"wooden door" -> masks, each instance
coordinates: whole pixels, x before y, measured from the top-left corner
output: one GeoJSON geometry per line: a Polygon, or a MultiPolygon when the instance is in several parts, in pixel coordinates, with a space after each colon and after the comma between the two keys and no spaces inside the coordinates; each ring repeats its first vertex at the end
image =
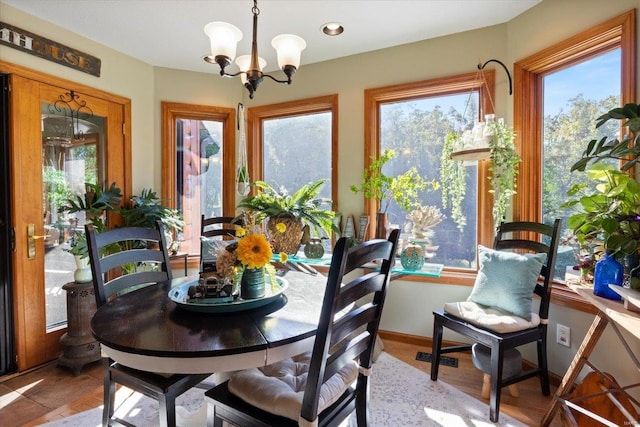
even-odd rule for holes
{"type": "MultiPolygon", "coordinates": [[[[61,199],[71,192],[83,191],[84,182],[78,180],[94,180],[101,184],[114,182],[124,190],[131,189],[125,166],[129,161],[124,161],[130,154],[124,134],[127,105],[90,95],[87,87],[62,87],[69,82],[62,81],[57,85],[13,74],[11,78],[10,106],[11,188],[11,209],[15,239],[12,282],[15,340],[18,372],[57,358],[61,351],[60,338],[66,330],[66,292],[61,288],[65,281],[73,281],[73,256],[65,250],[74,231],[81,230],[82,224],[74,217],[72,221],[58,214],[57,209],[61,199]],[[74,95],[91,110],[92,118],[85,123],[97,122],[99,131],[74,136],[71,142],[57,140],[56,133],[52,135],[45,120],[54,119],[66,123],[70,121],[74,130],[82,129],[70,119],[60,119],[68,113],[55,108],[66,108],[58,101],[71,99],[74,95]],[[73,160],[73,150],[82,150],[92,146],[95,160],[73,160]],[[78,170],[83,171],[78,179],[78,170]]],[[[72,109],[78,106],[70,103],[72,109]]]]}

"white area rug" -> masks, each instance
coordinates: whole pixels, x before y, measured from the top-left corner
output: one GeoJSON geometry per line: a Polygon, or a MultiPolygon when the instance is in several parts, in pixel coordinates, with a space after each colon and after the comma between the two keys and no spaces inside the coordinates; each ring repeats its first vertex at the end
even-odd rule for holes
{"type": "MultiPolygon", "coordinates": [[[[371,400],[370,404],[372,427],[429,426],[462,426],[467,427],[500,426],[519,427],[525,425],[501,412],[500,423],[490,423],[488,405],[463,393],[441,381],[432,382],[427,374],[383,352],[374,367],[374,372],[371,383],[371,400]]],[[[157,403],[136,393],[124,402],[116,402],[118,416],[140,427],[158,426],[157,403]]],[[[206,426],[206,405],[202,403],[204,390],[193,388],[178,398],[176,411],[178,427],[206,426]]],[[[102,408],[96,408],[53,422],[43,425],[47,427],[100,427],[102,408]]],[[[355,426],[355,418],[343,424],[348,427],[355,426]]]]}

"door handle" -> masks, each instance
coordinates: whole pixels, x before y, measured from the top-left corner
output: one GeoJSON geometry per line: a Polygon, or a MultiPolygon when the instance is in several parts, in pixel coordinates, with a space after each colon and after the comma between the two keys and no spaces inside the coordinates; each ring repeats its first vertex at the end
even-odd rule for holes
{"type": "Polygon", "coordinates": [[[35,235],[35,224],[27,224],[27,249],[28,259],[35,259],[36,253],[36,240],[42,239],[46,239],[50,235],[35,235]]]}

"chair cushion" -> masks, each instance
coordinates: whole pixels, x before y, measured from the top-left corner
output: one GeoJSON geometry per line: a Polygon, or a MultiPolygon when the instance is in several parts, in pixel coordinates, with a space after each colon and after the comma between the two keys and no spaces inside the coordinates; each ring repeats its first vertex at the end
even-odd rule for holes
{"type": "Polygon", "coordinates": [[[495,307],[511,313],[530,321],[531,317],[533,291],[540,275],[542,266],[546,258],[546,253],[532,254],[521,254],[510,252],[493,250],[479,244],[478,249],[480,266],[473,289],[467,300],[490,307],[495,307]]]}
{"type": "MultiPolygon", "coordinates": [[[[299,419],[311,356],[311,351],[261,368],[253,368],[237,372],[231,376],[228,386],[230,392],[252,405],[268,412],[297,421],[299,419]]],[[[326,381],[321,388],[318,411],[319,413],[337,400],[358,377],[358,366],[355,361],[346,366],[326,381]]]]}
{"type": "Polygon", "coordinates": [[[535,313],[530,313],[530,321],[499,309],[490,307],[483,306],[471,301],[459,302],[445,303],[444,307],[444,311],[452,315],[463,319],[474,325],[484,327],[500,333],[509,333],[536,327],[540,324],[540,317],[535,313]]]}

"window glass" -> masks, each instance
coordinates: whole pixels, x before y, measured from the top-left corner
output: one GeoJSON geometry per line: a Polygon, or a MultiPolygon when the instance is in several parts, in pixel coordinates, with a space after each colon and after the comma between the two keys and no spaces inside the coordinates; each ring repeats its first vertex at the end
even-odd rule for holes
{"type": "Polygon", "coordinates": [[[331,113],[327,112],[317,113],[267,119],[263,120],[263,180],[277,188],[281,187],[286,189],[289,193],[294,193],[302,184],[323,179],[328,180],[322,188],[319,196],[331,199],[332,140],[331,113]]]}
{"type": "MultiPolygon", "coordinates": [[[[380,104],[380,152],[389,149],[395,150],[396,156],[383,166],[383,173],[390,176],[400,175],[415,166],[425,181],[440,181],[440,165],[443,146],[447,133],[452,132],[460,133],[471,128],[478,117],[479,91],[468,92],[443,95],[380,104]]],[[[477,212],[478,200],[477,193],[478,171],[477,162],[471,162],[467,167],[467,190],[463,204],[463,210],[467,217],[467,224],[461,231],[451,217],[451,207],[443,208],[441,190],[434,190],[429,187],[420,193],[420,205],[437,207],[445,216],[444,220],[433,228],[426,244],[428,253],[432,255],[430,262],[439,263],[449,267],[469,268],[474,269],[476,265],[477,226],[477,212]]],[[[407,220],[407,212],[392,202],[387,212],[392,226],[401,228],[401,240],[410,239],[412,223],[407,220]]]]}
{"type": "MultiPolygon", "coordinates": [[[[248,156],[251,181],[261,180],[277,189],[281,189],[291,195],[307,183],[326,180],[320,189],[319,197],[332,201],[333,206],[325,205],[324,208],[339,212],[337,200],[337,133],[338,123],[337,118],[338,96],[336,94],[293,101],[279,104],[265,105],[248,109],[249,151],[248,156]]],[[[331,251],[334,236],[322,236],[330,238],[323,240],[325,251],[331,251]]],[[[320,237],[313,235],[313,229],[311,237],[320,237]]]]}
{"type": "Polygon", "coordinates": [[[201,216],[210,217],[223,215],[223,161],[225,153],[223,147],[223,123],[219,121],[178,118],[176,122],[176,136],[175,167],[177,172],[175,185],[176,191],[176,207],[182,214],[185,221],[183,235],[177,237],[181,242],[179,251],[191,253],[199,253],[200,243],[200,222],[201,216]]]}
{"type": "Polygon", "coordinates": [[[598,117],[611,109],[620,105],[621,73],[621,51],[620,48],[594,56],[557,71],[543,75],[543,133],[542,156],[542,217],[544,223],[552,223],[555,218],[562,218],[564,242],[560,247],[556,265],[555,278],[564,279],[566,271],[576,264],[577,247],[570,241],[571,232],[567,227],[567,219],[574,212],[560,208],[567,198],[567,192],[574,184],[583,183],[594,187],[594,181],[588,179],[585,173],[568,173],[575,162],[580,159],[588,141],[601,138],[606,135],[615,135],[618,131],[618,122],[612,121],[596,130],[595,125],[598,117]]]}

